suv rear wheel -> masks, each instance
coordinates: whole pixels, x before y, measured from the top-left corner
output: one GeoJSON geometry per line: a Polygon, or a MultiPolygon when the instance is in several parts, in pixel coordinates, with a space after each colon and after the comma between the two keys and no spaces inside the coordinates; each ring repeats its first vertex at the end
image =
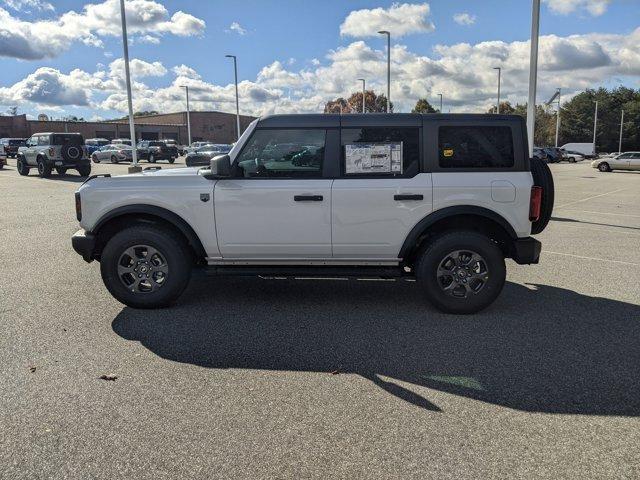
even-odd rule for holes
{"type": "Polygon", "coordinates": [[[91,172],[91,165],[89,164],[90,165],[86,165],[78,167],[77,170],[79,172],[80,176],[89,176],[91,172]]]}
{"type": "Polygon", "coordinates": [[[45,158],[39,157],[37,160],[37,167],[38,173],[41,178],[47,178],[51,177],[52,169],[51,165],[47,164],[44,159],[45,158]]]}
{"type": "Polygon", "coordinates": [[[24,157],[20,156],[17,159],[16,165],[18,173],[23,176],[27,176],[29,173],[30,169],[27,165],[25,160],[24,157]]]}
{"type": "Polygon", "coordinates": [[[429,301],[440,310],[447,313],[462,314],[477,313],[491,304],[501,292],[505,282],[506,271],[503,253],[491,239],[480,233],[472,231],[452,231],[435,238],[424,251],[418,260],[416,271],[418,281],[422,286],[429,301]]]}
{"type": "Polygon", "coordinates": [[[121,231],[111,238],[102,252],[101,261],[101,273],[105,286],[116,299],[132,308],[160,308],[173,303],[182,293],[188,284],[191,271],[191,257],[185,242],[175,233],[170,230],[152,226],[134,226],[121,231]]]}

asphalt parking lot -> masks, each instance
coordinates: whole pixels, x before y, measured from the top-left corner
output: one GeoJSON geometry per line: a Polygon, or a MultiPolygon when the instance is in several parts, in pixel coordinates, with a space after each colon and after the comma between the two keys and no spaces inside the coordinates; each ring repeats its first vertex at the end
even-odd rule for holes
{"type": "MultiPolygon", "coordinates": [[[[640,470],[640,172],[601,173],[584,163],[551,165],[556,183],[556,207],[551,225],[539,237],[543,243],[542,263],[531,267],[508,262],[508,282],[501,297],[483,314],[461,317],[441,314],[422,299],[416,284],[410,282],[230,279],[195,277],[177,306],[160,311],[135,311],[116,302],[103,287],[97,263],[87,264],[71,249],[70,238],[76,229],[73,193],[82,179],[73,173],[63,177],[19,177],[12,159],[0,173],[0,317],[0,478],[459,478],[639,478],[640,470]],[[118,376],[115,382],[98,378],[105,374],[118,376]]],[[[99,165],[93,172],[125,173],[127,165],[99,165]]]]}

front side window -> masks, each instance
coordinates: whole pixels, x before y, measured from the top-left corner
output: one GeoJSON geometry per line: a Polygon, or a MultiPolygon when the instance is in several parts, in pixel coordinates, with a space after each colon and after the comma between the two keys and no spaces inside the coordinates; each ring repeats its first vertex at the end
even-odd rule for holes
{"type": "Polygon", "coordinates": [[[419,128],[395,127],[368,127],[364,128],[343,128],[341,132],[342,154],[342,170],[345,175],[376,176],[399,176],[412,177],[420,172],[419,128]]]}
{"type": "Polygon", "coordinates": [[[40,146],[44,146],[49,145],[50,140],[49,139],[50,137],[46,135],[42,135],[38,137],[37,138],[37,145],[40,146]]]}
{"type": "Polygon", "coordinates": [[[247,177],[270,178],[320,177],[324,155],[326,133],[324,129],[269,129],[265,130],[256,130],[249,140],[234,164],[238,170],[239,176],[247,177]]]}
{"type": "Polygon", "coordinates": [[[514,150],[511,127],[506,126],[440,126],[439,131],[438,147],[439,153],[439,165],[443,168],[508,168],[514,166],[514,150]]]}

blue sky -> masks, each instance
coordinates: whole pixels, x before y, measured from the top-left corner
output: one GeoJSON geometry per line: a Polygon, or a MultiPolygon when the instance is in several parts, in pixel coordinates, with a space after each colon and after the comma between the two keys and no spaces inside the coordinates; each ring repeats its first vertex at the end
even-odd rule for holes
{"type": "MultiPolygon", "coordinates": [[[[194,108],[231,110],[233,72],[227,52],[238,56],[243,111],[254,114],[291,111],[318,111],[325,100],[357,90],[357,77],[366,76],[370,86],[381,92],[384,88],[384,38],[379,35],[368,36],[365,28],[376,28],[380,18],[401,18],[396,26],[392,21],[394,72],[392,96],[399,110],[407,111],[420,96],[433,100],[439,91],[446,91],[448,108],[454,111],[476,111],[489,109],[495,85],[493,65],[503,67],[505,97],[512,101],[525,101],[528,46],[531,0],[435,0],[425,2],[322,1],[130,0],[129,6],[139,14],[153,17],[152,21],[140,20],[139,29],[131,34],[130,56],[138,60],[135,95],[137,109],[176,110],[182,108],[178,83],[189,84],[194,92],[194,108]],[[456,14],[466,14],[467,22],[454,21],[456,14]],[[349,29],[347,17],[357,14],[349,29]],[[176,12],[185,12],[180,19],[173,19],[176,12]]],[[[119,116],[124,104],[119,63],[111,66],[122,54],[116,0],[0,0],[0,14],[7,30],[23,32],[19,42],[0,41],[3,71],[0,81],[0,109],[17,104],[20,110],[34,116],[43,111],[53,116],[77,115],[85,118],[119,116]],[[96,7],[87,18],[69,15],[70,10],[81,14],[86,5],[96,7]]],[[[541,11],[541,97],[561,86],[569,95],[589,86],[624,84],[636,88],[640,87],[640,56],[633,49],[640,39],[640,0],[545,0],[541,11]]]]}

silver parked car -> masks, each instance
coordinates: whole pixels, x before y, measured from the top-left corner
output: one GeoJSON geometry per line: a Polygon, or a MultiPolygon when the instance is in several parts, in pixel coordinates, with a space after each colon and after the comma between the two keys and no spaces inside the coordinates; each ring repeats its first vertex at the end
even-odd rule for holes
{"type": "Polygon", "coordinates": [[[117,163],[121,161],[132,161],[132,147],[124,144],[109,144],[98,148],[98,149],[91,154],[91,158],[94,163],[99,163],[102,161],[109,161],[112,163],[117,163]]]}
{"type": "Polygon", "coordinates": [[[626,152],[610,157],[598,158],[591,163],[592,168],[596,168],[602,172],[609,172],[613,170],[636,170],[640,171],[640,152],[626,152]]]}

